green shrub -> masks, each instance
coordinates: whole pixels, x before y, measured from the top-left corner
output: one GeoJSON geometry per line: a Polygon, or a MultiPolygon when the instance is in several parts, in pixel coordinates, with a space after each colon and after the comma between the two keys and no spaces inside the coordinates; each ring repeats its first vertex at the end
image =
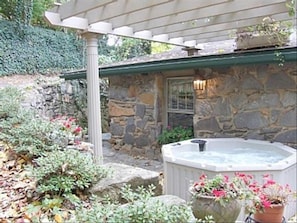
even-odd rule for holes
{"type": "Polygon", "coordinates": [[[46,193],[54,195],[61,195],[67,193],[73,193],[77,190],[83,190],[91,186],[91,184],[107,176],[108,172],[104,167],[95,164],[91,156],[72,149],[67,149],[69,150],[55,151],[51,152],[46,155],[35,160],[37,166],[33,167],[32,171],[32,176],[36,179],[37,183],[37,191],[41,193],[46,193]]]}
{"type": "Polygon", "coordinates": [[[32,110],[21,109],[15,116],[0,120],[0,139],[12,148],[16,152],[20,155],[24,155],[29,158],[35,158],[45,154],[46,152],[58,149],[67,145],[67,134],[65,131],[61,130],[58,124],[42,118],[38,117],[32,110]]]}
{"type": "Polygon", "coordinates": [[[169,127],[168,127],[160,134],[158,138],[158,143],[161,145],[176,142],[193,138],[194,134],[193,133],[193,129],[180,126],[176,127],[173,128],[169,127]]]}
{"type": "Polygon", "coordinates": [[[122,188],[122,196],[126,198],[130,202],[125,205],[121,206],[120,204],[109,202],[105,204],[99,203],[95,201],[91,206],[91,208],[82,208],[76,211],[77,222],[102,222],[102,218],[107,223],[131,223],[129,222],[138,223],[183,223],[181,222],[188,223],[191,215],[191,210],[189,206],[185,205],[167,205],[157,200],[148,200],[154,195],[153,190],[155,189],[153,185],[146,189],[142,187],[138,187],[137,191],[132,191],[131,186],[127,185],[122,188]]]}
{"type": "Polygon", "coordinates": [[[21,107],[21,103],[23,99],[23,93],[19,90],[17,88],[11,87],[8,87],[0,89],[0,119],[4,119],[8,117],[13,117],[18,114],[19,111],[21,107]]]}
{"type": "Polygon", "coordinates": [[[0,140],[7,144],[12,149],[20,155],[24,155],[28,158],[35,158],[49,151],[55,150],[66,146],[68,141],[67,139],[68,135],[67,131],[61,129],[61,124],[49,121],[40,117],[32,110],[22,108],[21,104],[22,100],[22,92],[15,88],[5,88],[0,90],[0,140]]]}
{"type": "Polygon", "coordinates": [[[84,67],[84,50],[84,41],[80,39],[73,33],[68,33],[35,27],[19,24],[19,26],[14,22],[3,20],[0,19],[0,75],[23,74],[48,73],[68,69],[80,69],[84,67]],[[17,31],[22,29],[22,35],[17,31]]]}

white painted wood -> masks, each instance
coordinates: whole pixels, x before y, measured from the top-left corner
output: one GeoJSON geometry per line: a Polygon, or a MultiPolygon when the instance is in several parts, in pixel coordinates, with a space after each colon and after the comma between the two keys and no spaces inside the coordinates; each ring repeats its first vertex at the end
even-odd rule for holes
{"type": "MultiPolygon", "coordinates": [[[[220,5],[221,3],[228,2],[228,0],[207,0],[209,1],[201,0],[174,0],[164,4],[158,5],[147,8],[126,14],[122,16],[116,16],[108,20],[117,26],[121,26],[125,25],[129,26],[136,23],[146,21],[153,19],[160,18],[166,16],[174,17],[180,14],[181,15],[188,11],[195,11],[199,9],[204,9],[205,10],[211,6],[215,7],[220,5]]],[[[198,11],[191,20],[195,19],[199,16],[198,11]]]]}
{"type": "Polygon", "coordinates": [[[133,0],[73,0],[59,6],[54,7],[45,13],[45,17],[51,24],[64,27],[68,27],[81,30],[85,32],[89,32],[103,34],[111,34],[129,37],[172,43],[179,45],[187,45],[181,39],[185,41],[196,41],[200,43],[205,40],[214,39],[228,39],[232,38],[229,33],[233,30],[242,27],[259,24],[265,16],[270,16],[276,20],[286,20],[290,19],[287,12],[288,10],[285,4],[286,0],[250,0],[246,1],[240,0],[154,0],[147,1],[133,0]]]}
{"type": "Polygon", "coordinates": [[[62,21],[60,15],[60,14],[48,11],[46,12],[45,13],[45,17],[47,21],[48,22],[53,25],[58,26],[69,28],[83,30],[88,28],[88,23],[86,19],[77,17],[72,17],[68,19],[66,19],[62,21]]]}
{"type": "Polygon", "coordinates": [[[95,9],[99,7],[104,7],[109,4],[117,0],[99,0],[101,1],[95,0],[89,0],[85,1],[73,0],[75,1],[70,1],[65,3],[59,7],[59,11],[61,15],[61,20],[78,15],[82,13],[85,13],[90,10],[95,9]]]}
{"type": "MultiPolygon", "coordinates": [[[[251,19],[256,18],[260,21],[265,17],[270,16],[276,20],[280,20],[289,19],[287,9],[283,9],[283,7],[278,7],[282,4],[278,4],[276,5],[272,5],[265,8],[261,7],[262,8],[250,9],[247,13],[243,12],[237,12],[214,16],[207,18],[198,19],[181,23],[181,22],[173,24],[162,25],[162,21],[164,22],[165,18],[159,19],[157,25],[159,26],[154,25],[154,28],[148,26],[147,29],[149,29],[155,34],[163,33],[167,33],[190,29],[220,24],[224,23],[228,23],[238,21],[243,21],[251,19]],[[276,15],[283,15],[280,17],[276,15]]],[[[136,26],[132,26],[136,31],[140,24],[136,24],[136,26]]]]}
{"type": "Polygon", "coordinates": [[[238,0],[228,1],[229,2],[216,5],[205,8],[193,8],[189,10],[182,13],[175,13],[174,16],[152,17],[148,20],[141,22],[134,21],[131,25],[135,30],[139,30],[144,27],[150,30],[159,27],[165,27],[169,26],[173,24],[183,24],[188,23],[190,26],[193,22],[197,21],[196,26],[201,25],[203,26],[208,25],[207,19],[211,19],[214,24],[226,22],[230,22],[230,19],[234,20],[237,18],[233,18],[235,12],[236,13],[241,15],[246,14],[253,18],[257,12],[256,16],[263,17],[268,15],[272,15],[276,13],[280,13],[288,11],[283,1],[278,0],[272,1],[262,1],[252,0],[246,1],[238,0]],[[276,5],[273,7],[275,11],[270,12],[271,8],[267,8],[272,6],[276,5]],[[256,10],[256,13],[254,10],[260,7],[260,12],[256,10]],[[227,18],[224,18],[224,15],[227,15],[227,18]],[[264,16],[261,15],[264,14],[264,16]]]}
{"type": "Polygon", "coordinates": [[[98,35],[91,33],[87,33],[83,35],[87,42],[87,93],[88,127],[88,132],[89,140],[94,146],[94,159],[97,164],[103,164],[102,136],[101,123],[100,95],[99,79],[98,62],[98,35]]]}
{"type": "MultiPolygon", "coordinates": [[[[90,23],[92,23],[100,21],[104,21],[113,22],[110,20],[116,17],[125,16],[134,12],[141,10],[151,10],[151,8],[157,5],[160,5],[164,3],[170,2],[173,0],[144,0],[146,1],[140,0],[118,0],[114,2],[103,7],[99,7],[95,9],[90,10],[85,14],[79,16],[83,16],[88,19],[90,23]]],[[[124,22],[116,26],[117,27],[127,25],[129,25],[124,22]]]]}

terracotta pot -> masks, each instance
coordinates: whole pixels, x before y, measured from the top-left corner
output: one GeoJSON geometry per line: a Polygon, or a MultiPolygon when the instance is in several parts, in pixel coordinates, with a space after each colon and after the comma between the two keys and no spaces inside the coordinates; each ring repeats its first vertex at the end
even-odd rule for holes
{"type": "Polygon", "coordinates": [[[215,222],[218,223],[226,223],[226,222],[230,223],[235,222],[239,215],[241,209],[241,205],[239,201],[235,199],[231,200],[227,203],[225,205],[221,205],[219,201],[215,201],[215,197],[209,196],[200,196],[196,197],[192,196],[192,210],[195,217],[199,219],[203,219],[207,216],[213,216],[215,222]]]}
{"type": "Polygon", "coordinates": [[[273,205],[269,208],[265,208],[263,213],[260,213],[258,212],[254,214],[254,220],[258,221],[256,222],[267,223],[282,223],[283,221],[284,205],[280,204],[281,205],[273,205]]]}

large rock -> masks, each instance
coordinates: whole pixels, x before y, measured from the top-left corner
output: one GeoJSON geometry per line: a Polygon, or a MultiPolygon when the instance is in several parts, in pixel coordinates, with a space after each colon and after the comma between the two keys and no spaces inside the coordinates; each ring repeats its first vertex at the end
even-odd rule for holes
{"type": "Polygon", "coordinates": [[[100,197],[109,196],[113,200],[117,200],[123,203],[120,192],[122,187],[126,184],[130,184],[132,189],[136,189],[138,186],[142,186],[146,187],[152,184],[156,186],[155,195],[162,195],[162,186],[159,180],[159,173],[157,172],[144,169],[123,164],[113,163],[109,163],[102,165],[104,166],[112,171],[112,173],[110,177],[103,179],[97,183],[91,188],[90,187],[90,192],[99,196],[100,197]]]}

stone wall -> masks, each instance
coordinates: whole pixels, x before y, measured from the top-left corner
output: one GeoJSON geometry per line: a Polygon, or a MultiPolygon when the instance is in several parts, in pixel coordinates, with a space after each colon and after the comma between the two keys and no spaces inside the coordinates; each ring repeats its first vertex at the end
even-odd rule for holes
{"type": "Polygon", "coordinates": [[[109,116],[111,121],[110,126],[110,131],[112,136],[111,143],[114,149],[119,149],[124,150],[134,155],[145,155],[151,157],[155,157],[159,155],[160,150],[157,149],[156,142],[156,138],[160,131],[161,116],[161,98],[162,91],[158,88],[162,87],[160,80],[156,75],[146,75],[130,75],[110,77],[109,80],[110,85],[109,92],[109,116]]]}
{"type": "MultiPolygon", "coordinates": [[[[207,84],[205,92],[197,97],[195,103],[195,112],[193,120],[195,137],[238,137],[282,142],[297,149],[296,128],[296,86],[297,72],[295,63],[285,63],[284,67],[276,64],[271,64],[244,66],[237,66],[212,69],[208,68],[199,70],[207,79],[207,84]]],[[[156,157],[160,152],[160,147],[156,142],[157,136],[161,133],[161,126],[166,126],[165,120],[165,78],[184,74],[188,75],[195,73],[191,71],[177,71],[144,75],[127,75],[110,77],[109,106],[111,141],[113,148],[127,151],[134,155],[144,155],[150,157],[156,157]]]]}
{"type": "MultiPolygon", "coordinates": [[[[87,127],[87,88],[86,80],[78,80],[66,81],[57,75],[48,76],[36,75],[13,75],[15,76],[3,77],[0,78],[0,87],[16,87],[24,92],[24,101],[22,105],[27,108],[34,108],[38,113],[40,115],[47,118],[52,118],[58,115],[66,115],[69,117],[75,117],[79,120],[79,124],[84,127],[87,127]]],[[[102,132],[109,132],[109,121],[107,105],[108,100],[107,96],[108,86],[108,81],[101,81],[100,86],[101,98],[102,132]]]]}
{"type": "MultiPolygon", "coordinates": [[[[66,81],[62,79],[58,79],[58,80],[54,82],[44,81],[43,82],[39,81],[38,86],[38,92],[41,97],[37,107],[42,115],[43,114],[47,117],[54,117],[58,115],[64,115],[76,117],[82,127],[87,127],[87,85],[86,80],[76,80],[66,81]]],[[[108,90],[107,85],[103,80],[100,84],[101,101],[102,131],[105,132],[109,132],[109,121],[107,103],[108,102],[107,93],[108,90]]]]}
{"type": "Polygon", "coordinates": [[[43,79],[37,81],[38,88],[37,89],[40,96],[38,103],[34,105],[40,111],[38,112],[42,114],[47,117],[54,117],[58,115],[77,116],[85,119],[86,113],[86,85],[85,81],[75,80],[77,81],[65,81],[62,79],[58,79],[54,81],[48,81],[47,79],[43,79]]]}
{"type": "Polygon", "coordinates": [[[194,121],[195,137],[238,137],[281,142],[297,148],[296,115],[296,108],[297,96],[296,84],[297,76],[296,63],[286,63],[283,67],[276,64],[269,64],[249,66],[236,66],[223,69],[203,69],[199,70],[208,77],[206,89],[204,96],[196,99],[194,121]]]}

